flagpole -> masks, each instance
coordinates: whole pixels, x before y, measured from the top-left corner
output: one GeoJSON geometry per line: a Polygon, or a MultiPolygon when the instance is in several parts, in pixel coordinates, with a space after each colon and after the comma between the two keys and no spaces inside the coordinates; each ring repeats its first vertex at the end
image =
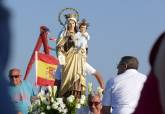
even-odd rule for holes
{"type": "Polygon", "coordinates": [[[35,80],[35,84],[38,88],[37,82],[37,78],[38,70],[38,53],[39,52],[35,51],[35,71],[36,69],[35,73],[36,77],[35,80]]]}

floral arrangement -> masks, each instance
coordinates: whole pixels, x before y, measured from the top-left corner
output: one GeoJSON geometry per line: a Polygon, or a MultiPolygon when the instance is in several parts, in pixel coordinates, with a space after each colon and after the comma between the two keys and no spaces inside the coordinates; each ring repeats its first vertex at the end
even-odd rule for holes
{"type": "MultiPolygon", "coordinates": [[[[88,84],[88,92],[89,96],[90,94],[94,94],[93,87],[93,85],[90,81],[88,84]]],[[[94,92],[97,92],[102,99],[103,95],[103,90],[100,86],[96,88],[98,89],[94,92]]]]}
{"type": "Polygon", "coordinates": [[[81,99],[77,99],[72,95],[66,98],[65,103],[63,98],[57,98],[56,92],[57,90],[57,86],[52,86],[54,87],[48,86],[48,90],[46,93],[45,91],[41,89],[41,90],[38,94],[38,96],[37,94],[38,99],[32,103],[32,104],[29,108],[29,113],[27,114],[76,114],[76,109],[81,108],[79,107],[87,105],[87,100],[84,94],[83,96],[82,94],[81,99]]]}
{"type": "Polygon", "coordinates": [[[85,96],[86,95],[81,95],[81,98],[80,99],[76,99],[75,96],[72,95],[67,98],[66,106],[68,107],[68,111],[69,113],[67,114],[76,114],[76,110],[81,108],[81,106],[86,106],[87,104],[87,100],[85,96]]]}

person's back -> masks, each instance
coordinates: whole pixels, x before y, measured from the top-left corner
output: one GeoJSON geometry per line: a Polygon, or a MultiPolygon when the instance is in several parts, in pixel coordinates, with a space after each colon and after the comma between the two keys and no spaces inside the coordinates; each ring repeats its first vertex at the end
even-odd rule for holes
{"type": "Polygon", "coordinates": [[[135,57],[129,56],[124,56],[126,57],[122,57],[121,62],[120,60],[119,64],[117,68],[118,70],[117,76],[110,79],[107,83],[103,99],[103,111],[105,114],[109,114],[110,113],[110,109],[112,106],[112,114],[132,114],[135,109],[138,102],[143,85],[146,79],[146,77],[144,74],[140,73],[137,71],[138,67],[138,61],[135,57]]]}
{"type": "Polygon", "coordinates": [[[146,79],[146,76],[140,73],[136,70],[132,69],[130,69],[128,70],[122,74],[119,75],[111,80],[110,83],[112,83],[112,87],[111,89],[112,93],[111,100],[111,105],[113,108],[113,113],[115,114],[119,114],[121,112],[123,114],[128,114],[128,112],[133,112],[136,106],[137,105],[141,90],[146,79]]]}

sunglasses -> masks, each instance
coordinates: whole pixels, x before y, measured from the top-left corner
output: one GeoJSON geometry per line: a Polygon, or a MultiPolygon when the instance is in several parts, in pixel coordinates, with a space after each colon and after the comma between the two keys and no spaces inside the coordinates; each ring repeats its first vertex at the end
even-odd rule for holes
{"type": "Polygon", "coordinates": [[[89,106],[92,106],[94,104],[96,106],[100,104],[102,102],[89,102],[89,106]]]}
{"type": "Polygon", "coordinates": [[[11,80],[12,79],[17,78],[19,78],[20,75],[10,75],[11,80]]]}

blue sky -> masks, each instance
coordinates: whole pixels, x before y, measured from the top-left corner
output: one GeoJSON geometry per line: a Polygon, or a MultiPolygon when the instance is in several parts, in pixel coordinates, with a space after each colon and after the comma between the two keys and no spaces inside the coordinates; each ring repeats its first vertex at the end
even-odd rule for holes
{"type": "MultiPolygon", "coordinates": [[[[76,8],[79,12],[80,16],[80,19],[85,18],[89,21],[90,25],[89,30],[88,30],[91,37],[89,44],[89,48],[88,63],[97,69],[102,75],[105,82],[111,77],[116,75],[116,66],[122,56],[129,55],[136,56],[139,60],[140,64],[139,71],[145,74],[149,72],[148,57],[150,49],[154,42],[161,32],[165,30],[165,17],[164,13],[165,9],[165,0],[5,0],[5,5],[10,9],[11,13],[12,45],[12,51],[8,69],[15,67],[21,68],[23,74],[24,74],[28,62],[34,48],[36,42],[39,35],[39,28],[41,25],[45,25],[50,28],[51,32],[54,36],[57,36],[62,28],[62,27],[59,23],[57,18],[60,11],[65,8],[68,7],[76,8]]],[[[34,71],[34,66],[28,79],[33,82],[35,74],[34,71]]],[[[88,80],[93,82],[96,86],[97,84],[93,77],[88,76],[88,80]]],[[[55,46],[54,42],[50,42],[50,46],[55,46]]]]}

